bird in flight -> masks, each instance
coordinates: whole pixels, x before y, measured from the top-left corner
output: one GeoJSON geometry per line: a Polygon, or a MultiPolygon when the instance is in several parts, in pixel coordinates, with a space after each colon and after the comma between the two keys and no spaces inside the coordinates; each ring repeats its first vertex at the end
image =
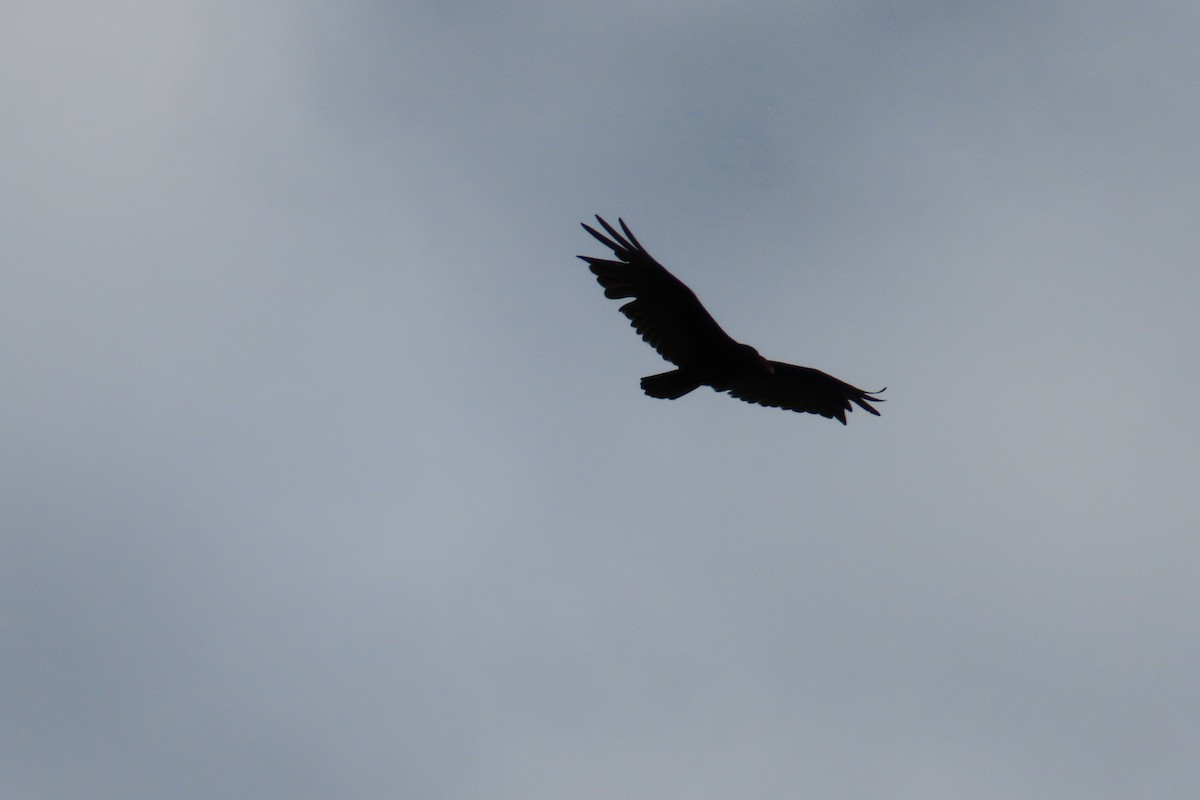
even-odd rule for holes
{"type": "Polygon", "coordinates": [[[600,216],[595,217],[605,234],[585,223],[581,227],[614,253],[616,260],[581,255],[610,299],[634,298],[619,308],[642,338],[677,369],[641,378],[643,393],[655,398],[677,399],[704,384],[746,402],[835,418],[846,425],[846,412],[853,411],[853,404],[878,417],[879,413],[870,403],[884,401],[877,396],[884,389],[868,393],[818,370],[764,359],[753,347],[735,341],[717,324],[693,292],[648,254],[623,220],[619,219],[620,233],[600,216]]]}

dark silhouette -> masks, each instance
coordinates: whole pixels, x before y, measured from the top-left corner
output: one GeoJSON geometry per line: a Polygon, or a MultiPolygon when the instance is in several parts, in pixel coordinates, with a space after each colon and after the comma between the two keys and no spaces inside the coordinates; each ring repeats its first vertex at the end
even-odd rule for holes
{"type": "Polygon", "coordinates": [[[815,369],[766,360],[753,347],[732,340],[704,308],[693,292],[649,255],[621,218],[621,234],[599,216],[595,217],[608,236],[583,223],[583,228],[615,254],[619,261],[583,256],[608,298],[635,298],[619,308],[642,338],[677,369],[640,379],[643,392],[654,398],[677,399],[704,384],[747,402],[838,419],[844,425],[852,402],[877,417],[879,413],[870,403],[883,401],[875,396],[884,390],[866,392],[815,369]]]}

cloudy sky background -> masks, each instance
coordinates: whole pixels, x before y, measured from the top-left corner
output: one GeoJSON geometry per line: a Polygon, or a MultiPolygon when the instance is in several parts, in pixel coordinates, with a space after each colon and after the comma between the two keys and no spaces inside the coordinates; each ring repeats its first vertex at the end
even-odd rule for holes
{"type": "Polygon", "coordinates": [[[1196,351],[1200,332],[1200,8],[1184,3],[505,2],[16,2],[0,9],[0,232],[0,508],[0,788],[6,797],[451,798],[1194,798],[1200,782],[1200,521],[1196,351]],[[695,289],[727,330],[773,358],[816,366],[865,388],[889,387],[881,419],[855,412],[848,424],[744,405],[704,390],[674,403],[642,397],[636,379],[664,368],[573,256],[601,251],[577,226],[595,212],[626,218],[649,250],[695,289]]]}

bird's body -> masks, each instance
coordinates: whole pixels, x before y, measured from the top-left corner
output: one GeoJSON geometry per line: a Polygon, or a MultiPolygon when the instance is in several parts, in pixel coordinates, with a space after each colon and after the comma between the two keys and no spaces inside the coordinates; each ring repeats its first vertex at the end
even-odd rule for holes
{"type": "Polygon", "coordinates": [[[875,396],[879,392],[866,392],[815,369],[770,361],[762,357],[753,347],[735,341],[710,316],[693,292],[649,255],[622,219],[620,233],[597,215],[606,235],[584,223],[583,228],[612,251],[619,261],[582,256],[610,299],[634,298],[620,308],[643,339],[678,368],[641,379],[642,390],[653,398],[676,399],[705,384],[747,402],[835,418],[846,424],[846,412],[854,410],[851,402],[872,414],[880,414],[870,403],[883,401],[875,396]]]}

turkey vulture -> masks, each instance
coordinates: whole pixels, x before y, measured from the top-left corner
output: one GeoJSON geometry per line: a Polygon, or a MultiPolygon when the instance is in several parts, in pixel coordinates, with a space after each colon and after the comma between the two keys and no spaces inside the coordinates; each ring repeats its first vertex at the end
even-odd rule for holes
{"type": "Polygon", "coordinates": [[[601,243],[612,250],[618,261],[581,255],[609,298],[634,298],[619,308],[642,338],[677,369],[640,379],[644,393],[654,398],[677,399],[704,384],[746,402],[835,418],[846,425],[846,412],[853,410],[852,402],[873,415],[880,415],[871,402],[882,402],[878,392],[866,392],[815,369],[766,360],[753,347],[732,340],[704,308],[694,293],[649,255],[622,219],[618,219],[622,234],[599,216],[595,217],[608,236],[585,224],[581,226],[601,243]]]}

